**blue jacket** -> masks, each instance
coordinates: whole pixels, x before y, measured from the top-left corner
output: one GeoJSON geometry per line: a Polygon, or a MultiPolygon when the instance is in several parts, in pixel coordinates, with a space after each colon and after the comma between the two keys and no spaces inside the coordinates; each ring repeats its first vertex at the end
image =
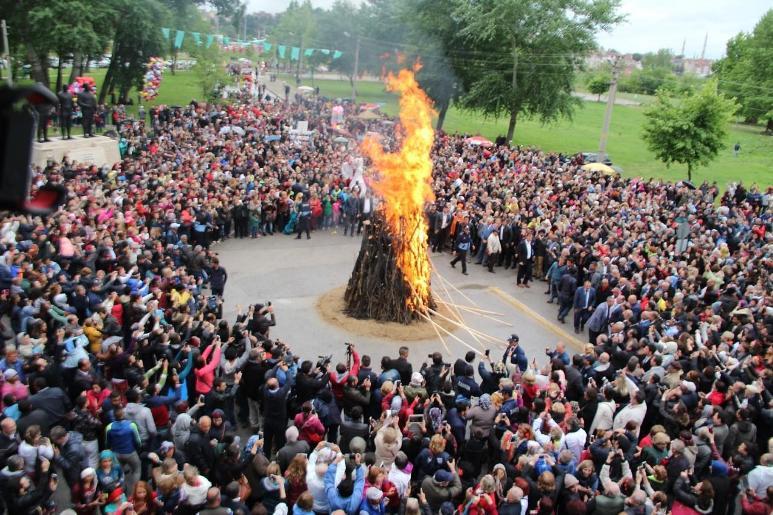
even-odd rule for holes
{"type": "Polygon", "coordinates": [[[329,504],[331,513],[336,510],[343,510],[350,515],[357,513],[359,507],[363,499],[363,493],[365,480],[362,466],[357,467],[352,495],[347,498],[341,497],[335,483],[335,479],[337,467],[344,465],[331,463],[325,475],[325,489],[329,504]]]}
{"type": "Polygon", "coordinates": [[[576,290],[574,295],[573,306],[576,309],[590,308],[594,308],[595,304],[596,296],[596,292],[595,288],[591,287],[589,288],[587,305],[586,307],[585,301],[585,297],[584,286],[579,286],[576,290]]]}
{"type": "Polygon", "coordinates": [[[510,353],[510,363],[517,365],[521,372],[525,372],[528,367],[528,359],[524,351],[520,345],[516,345],[512,351],[513,347],[509,347],[505,352],[503,359],[504,362],[507,362],[508,352],[510,353]]]}
{"type": "Polygon", "coordinates": [[[470,377],[457,377],[456,382],[455,389],[457,394],[463,396],[467,398],[476,397],[480,397],[483,393],[479,385],[475,382],[474,378],[470,377]]]}
{"type": "Polygon", "coordinates": [[[106,446],[116,454],[129,454],[141,448],[141,442],[137,426],[134,422],[127,420],[118,420],[107,425],[106,430],[106,446]]]}
{"type": "Polygon", "coordinates": [[[359,515],[385,515],[385,505],[383,497],[376,508],[368,502],[367,498],[364,498],[359,509],[359,515]]]}

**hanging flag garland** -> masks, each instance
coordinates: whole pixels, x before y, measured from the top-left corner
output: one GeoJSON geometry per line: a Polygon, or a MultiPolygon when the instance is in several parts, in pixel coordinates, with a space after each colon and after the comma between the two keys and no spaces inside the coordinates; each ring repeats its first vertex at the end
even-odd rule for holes
{"type": "MultiPolygon", "coordinates": [[[[222,35],[206,34],[206,48],[210,48],[215,42],[224,47],[229,47],[233,44],[235,48],[228,50],[239,50],[238,46],[243,49],[251,47],[255,48],[259,53],[266,53],[271,51],[275,46],[278,58],[283,59],[288,58],[293,61],[299,61],[302,52],[303,57],[312,57],[316,53],[320,53],[325,56],[332,56],[332,59],[338,59],[344,54],[339,50],[307,48],[302,51],[297,47],[288,47],[285,45],[269,42],[264,39],[253,39],[249,41],[236,40],[232,43],[230,37],[222,35]]],[[[161,27],[162,37],[167,41],[172,41],[173,45],[175,49],[181,49],[186,35],[186,31],[161,27]]],[[[196,46],[202,46],[204,43],[201,32],[189,32],[196,46]]]]}
{"type": "Polygon", "coordinates": [[[144,79],[143,89],[140,93],[140,95],[145,101],[149,101],[157,97],[162,77],[162,72],[164,64],[164,60],[159,57],[151,57],[146,67],[147,69],[144,79]]]}

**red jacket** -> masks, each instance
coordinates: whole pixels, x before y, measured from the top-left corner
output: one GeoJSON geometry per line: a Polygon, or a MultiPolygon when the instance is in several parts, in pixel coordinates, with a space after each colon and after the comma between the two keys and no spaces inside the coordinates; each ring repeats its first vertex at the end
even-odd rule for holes
{"type": "Polygon", "coordinates": [[[317,415],[310,415],[306,416],[302,411],[294,417],[294,425],[299,429],[299,439],[311,443],[312,447],[321,441],[324,437],[326,431],[324,426],[317,415]]]}
{"type": "Polygon", "coordinates": [[[358,376],[360,364],[360,356],[354,349],[352,352],[352,364],[351,369],[341,374],[334,372],[330,374],[331,389],[337,401],[341,401],[343,398],[343,389],[349,376],[358,376]]]}

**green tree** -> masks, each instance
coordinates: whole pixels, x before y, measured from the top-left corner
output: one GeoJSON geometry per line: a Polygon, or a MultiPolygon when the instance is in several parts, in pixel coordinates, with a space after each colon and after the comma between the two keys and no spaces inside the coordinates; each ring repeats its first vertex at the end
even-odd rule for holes
{"type": "Polygon", "coordinates": [[[220,101],[222,91],[225,86],[232,82],[231,76],[226,72],[224,60],[219,48],[214,45],[208,49],[204,46],[200,47],[194,55],[197,61],[193,69],[197,81],[201,88],[202,94],[202,98],[208,102],[215,102],[220,101]]]}
{"type": "Polygon", "coordinates": [[[716,157],[725,142],[731,118],[737,107],[734,101],[717,92],[717,81],[709,81],[698,92],[678,100],[670,99],[662,90],[658,95],[656,102],[645,110],[645,122],[643,130],[643,138],[650,150],[669,167],[673,163],[688,165],[688,179],[692,181],[692,170],[698,166],[705,166],[716,157]]]}
{"type": "Polygon", "coordinates": [[[460,20],[460,36],[466,41],[465,49],[469,50],[465,65],[470,72],[465,94],[461,99],[464,106],[494,117],[509,115],[507,139],[512,141],[518,115],[534,116],[546,123],[563,116],[569,118],[580,101],[572,95],[574,77],[585,56],[596,47],[595,36],[600,30],[606,30],[622,19],[617,13],[620,0],[480,0],[476,2],[457,0],[453,3],[453,16],[460,20]]]}
{"type": "Polygon", "coordinates": [[[108,45],[108,35],[113,23],[108,6],[103,3],[95,5],[79,0],[64,0],[53,2],[34,0],[26,2],[22,9],[10,0],[0,0],[0,12],[6,13],[10,31],[9,43],[13,54],[22,52],[32,68],[32,79],[49,87],[49,56],[54,53],[59,59],[56,89],[60,87],[62,80],[62,61],[73,58],[73,72],[78,70],[82,61],[87,61],[89,56],[101,54],[108,45]]]}
{"type": "Polygon", "coordinates": [[[447,0],[410,0],[403,3],[403,18],[410,29],[407,37],[417,48],[414,59],[418,59],[422,66],[417,75],[418,82],[432,100],[438,113],[436,128],[441,131],[448,110],[452,102],[458,98],[462,92],[463,81],[458,75],[457,70],[463,68],[462,63],[458,62],[458,55],[455,51],[462,43],[458,35],[461,28],[458,20],[447,7],[447,0]]]}
{"type": "Polygon", "coordinates": [[[590,93],[597,95],[597,101],[600,102],[600,96],[608,91],[610,87],[611,82],[611,78],[605,74],[598,74],[591,76],[587,83],[587,86],[590,93]]]}
{"type": "Polygon", "coordinates": [[[773,134],[773,10],[769,10],[759,21],[751,34],[739,34],[727,42],[726,57],[715,63],[714,71],[719,80],[719,87],[722,92],[737,99],[740,105],[739,112],[749,124],[766,120],[766,133],[773,134]]]}
{"type": "Polygon", "coordinates": [[[281,43],[300,47],[300,54],[297,61],[292,61],[289,49],[286,55],[289,64],[296,68],[296,77],[300,77],[300,71],[302,66],[304,49],[311,47],[317,32],[317,25],[314,10],[309,0],[303,0],[302,4],[296,0],[292,0],[286,10],[281,14],[278,23],[271,32],[272,39],[281,43]]]}
{"type": "Polygon", "coordinates": [[[150,57],[161,55],[164,47],[160,30],[162,22],[166,19],[169,13],[162,5],[154,0],[111,0],[116,16],[115,30],[112,41],[112,53],[110,65],[107,70],[102,88],[99,93],[99,101],[104,102],[106,96],[118,91],[118,101],[127,101],[131,87],[141,88],[146,65],[150,57]]]}

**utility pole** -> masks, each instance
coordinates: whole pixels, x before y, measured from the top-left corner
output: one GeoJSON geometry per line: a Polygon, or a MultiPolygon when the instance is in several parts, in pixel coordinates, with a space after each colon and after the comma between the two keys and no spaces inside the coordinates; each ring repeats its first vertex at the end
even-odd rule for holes
{"type": "Polygon", "coordinates": [[[618,56],[613,63],[612,74],[605,115],[600,140],[597,162],[603,162],[606,157],[606,149],[609,129],[611,121],[613,108],[614,107],[619,69],[619,63],[620,57],[618,56]]]}
{"type": "Polygon", "coordinates": [[[7,68],[7,75],[6,79],[9,87],[12,87],[13,83],[12,76],[12,69],[10,57],[10,52],[7,33],[7,27],[5,19],[1,19],[0,22],[0,29],[2,33],[3,51],[3,57],[5,64],[7,68]]]}
{"type": "Polygon", "coordinates": [[[356,104],[356,80],[358,73],[359,60],[360,44],[360,37],[358,34],[356,41],[354,59],[353,73],[352,80],[352,102],[356,104]]]}
{"type": "Polygon", "coordinates": [[[302,32],[300,42],[300,51],[298,56],[298,60],[296,74],[296,87],[300,85],[300,76],[301,64],[303,56],[304,50],[304,41],[305,33],[302,32]]]}
{"type": "Polygon", "coordinates": [[[706,33],[703,45],[700,59],[702,60],[704,59],[706,50],[708,37],[708,33],[706,33]]]}

